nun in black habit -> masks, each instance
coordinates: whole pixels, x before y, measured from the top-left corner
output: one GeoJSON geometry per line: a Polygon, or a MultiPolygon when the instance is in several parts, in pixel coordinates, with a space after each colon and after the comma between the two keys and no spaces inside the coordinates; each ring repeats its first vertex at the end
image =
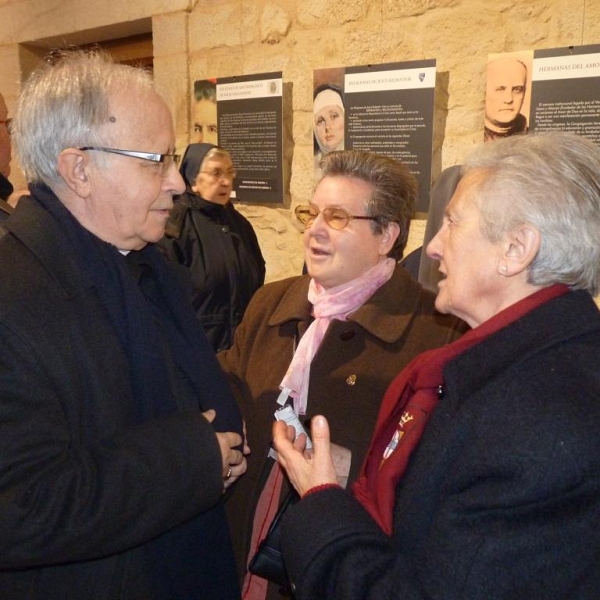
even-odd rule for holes
{"type": "Polygon", "coordinates": [[[169,259],[188,268],[191,274],[193,290],[193,306],[211,344],[216,352],[229,348],[233,341],[233,335],[253,294],[264,283],[265,264],[256,235],[249,221],[234,208],[230,200],[235,172],[231,157],[227,151],[215,145],[195,142],[187,147],[180,169],[181,174],[186,184],[186,192],[177,198],[166,228],[165,237],[158,243],[169,259]]]}

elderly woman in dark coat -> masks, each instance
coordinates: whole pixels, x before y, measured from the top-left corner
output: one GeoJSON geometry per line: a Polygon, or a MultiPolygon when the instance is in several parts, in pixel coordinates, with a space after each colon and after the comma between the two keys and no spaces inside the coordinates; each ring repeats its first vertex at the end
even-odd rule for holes
{"type": "Polygon", "coordinates": [[[293,484],[304,497],[283,519],[282,550],[298,598],[432,600],[596,600],[600,589],[600,373],[600,313],[592,298],[600,289],[600,149],[591,142],[568,133],[511,137],[480,148],[465,163],[461,180],[448,206],[441,230],[428,246],[428,254],[439,261],[442,275],[436,307],[465,319],[474,328],[453,344],[422,354],[395,379],[384,398],[372,444],[353,495],[338,487],[329,450],[329,426],[321,415],[312,420],[314,453],[309,460],[302,455],[303,435],[293,445],[291,432],[278,422],[275,426],[275,446],[293,484]]]}
{"type": "Polygon", "coordinates": [[[193,288],[193,306],[209,340],[215,351],[227,349],[231,345],[234,333],[254,292],[264,283],[265,263],[253,228],[246,218],[235,209],[230,201],[235,171],[230,155],[226,150],[215,145],[203,143],[189,145],[185,153],[180,170],[186,185],[186,192],[177,200],[166,227],[165,236],[159,244],[169,259],[190,269],[193,288]]]}

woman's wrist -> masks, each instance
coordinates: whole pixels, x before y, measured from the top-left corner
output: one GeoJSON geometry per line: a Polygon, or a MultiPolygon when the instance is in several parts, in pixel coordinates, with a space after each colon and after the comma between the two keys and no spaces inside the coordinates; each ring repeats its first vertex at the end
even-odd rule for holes
{"type": "Polygon", "coordinates": [[[323,483],[325,484],[320,484],[312,487],[305,491],[301,496],[302,500],[308,496],[318,492],[326,489],[337,488],[343,489],[339,484],[335,483],[323,483]]]}

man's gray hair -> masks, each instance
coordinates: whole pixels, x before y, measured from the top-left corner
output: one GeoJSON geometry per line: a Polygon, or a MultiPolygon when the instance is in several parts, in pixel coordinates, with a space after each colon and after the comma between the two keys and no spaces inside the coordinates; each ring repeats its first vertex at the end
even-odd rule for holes
{"type": "Polygon", "coordinates": [[[366,214],[378,218],[370,223],[375,233],[382,233],[389,223],[396,222],[400,227],[400,234],[388,255],[398,260],[402,257],[408,238],[410,223],[418,195],[418,186],[415,178],[404,164],[391,158],[359,150],[344,150],[332,152],[324,156],[320,164],[323,177],[332,176],[354,177],[373,185],[374,192],[366,204],[366,214]]]}
{"type": "Polygon", "coordinates": [[[473,169],[485,170],[485,176],[474,192],[481,215],[481,232],[492,242],[498,241],[503,234],[522,224],[530,224],[541,233],[541,248],[529,269],[528,280],[535,285],[546,286],[557,283],[567,284],[574,289],[585,289],[594,297],[600,289],[600,148],[589,140],[571,133],[559,132],[547,132],[506,138],[487,143],[469,156],[463,167],[463,174],[473,169]]]}
{"type": "Polygon", "coordinates": [[[60,183],[61,179],[57,171],[58,156],[65,148],[89,146],[110,146],[112,141],[103,126],[110,119],[109,100],[115,90],[132,89],[153,89],[151,74],[140,69],[114,63],[108,55],[100,51],[84,52],[77,49],[60,53],[29,78],[20,95],[13,133],[17,157],[29,183],[40,181],[50,185],[60,183]]]}

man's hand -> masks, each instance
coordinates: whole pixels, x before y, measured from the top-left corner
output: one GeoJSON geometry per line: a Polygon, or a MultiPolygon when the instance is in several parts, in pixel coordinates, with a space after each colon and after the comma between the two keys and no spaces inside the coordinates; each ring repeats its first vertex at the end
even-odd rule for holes
{"type": "Polygon", "coordinates": [[[336,473],[330,451],[330,435],[327,420],[322,416],[315,416],[311,422],[311,436],[314,447],[310,453],[304,451],[306,437],[302,434],[294,441],[295,429],[282,421],[276,421],[273,425],[273,432],[274,446],[278,453],[278,461],[287,473],[295,489],[302,495],[312,488],[320,485],[337,483],[336,473]]]}
{"type": "MultiPolygon", "coordinates": [[[[249,447],[244,443],[244,453],[236,449],[243,441],[241,436],[234,432],[216,432],[216,436],[220,446],[221,451],[223,468],[222,475],[225,489],[232,485],[238,478],[246,472],[247,468],[247,462],[244,455],[249,453],[249,447]]],[[[202,414],[209,422],[213,421],[216,415],[215,411],[211,409],[202,414]]]]}

